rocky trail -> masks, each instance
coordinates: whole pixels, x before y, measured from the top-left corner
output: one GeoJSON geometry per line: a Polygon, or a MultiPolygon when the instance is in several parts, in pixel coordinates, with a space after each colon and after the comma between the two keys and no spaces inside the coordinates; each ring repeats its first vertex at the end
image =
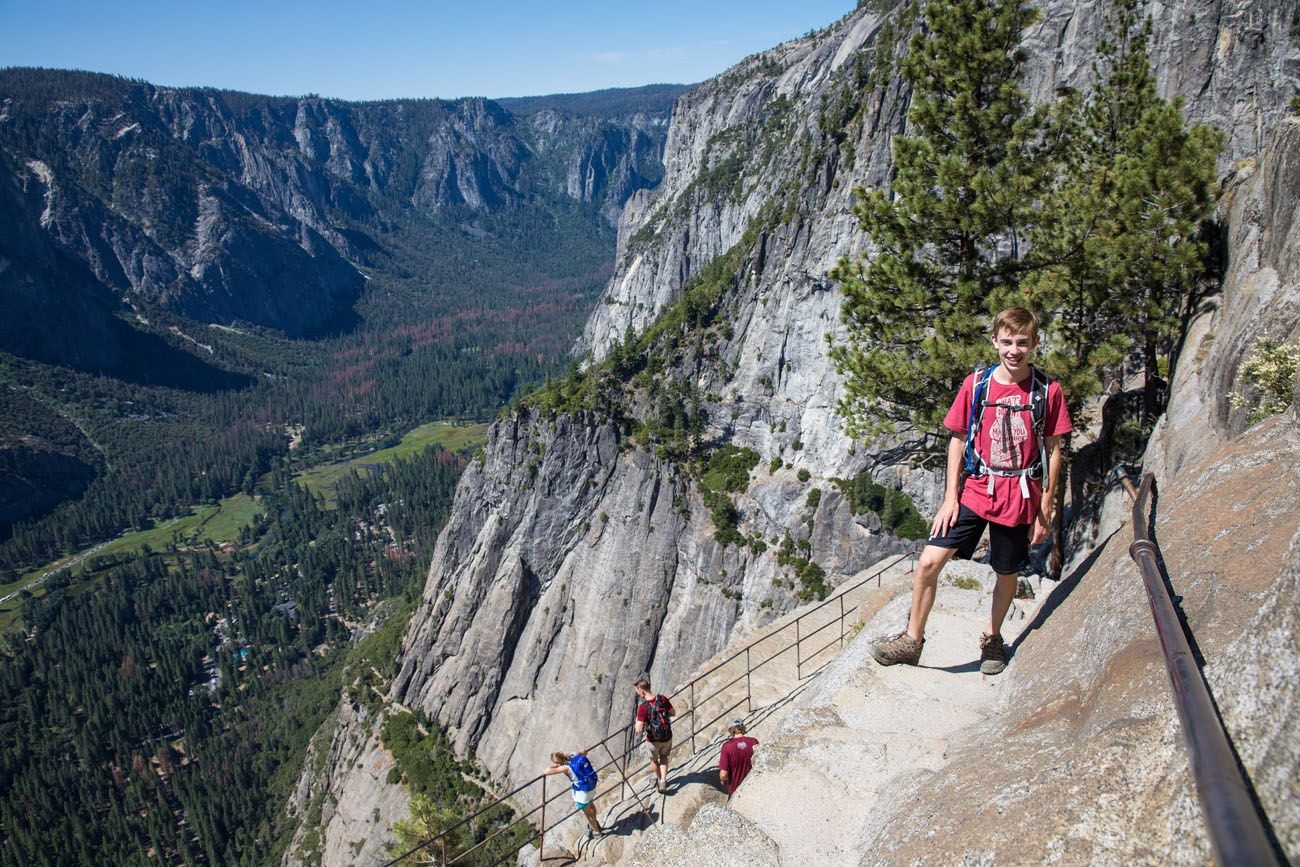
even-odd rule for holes
{"type": "MultiPolygon", "coordinates": [[[[634,780],[639,796],[600,805],[602,823],[612,830],[595,841],[583,841],[578,816],[548,834],[544,865],[577,861],[642,865],[706,865],[859,864],[864,856],[859,841],[875,804],[888,796],[898,778],[942,769],[953,740],[999,713],[999,697],[1015,671],[1014,661],[1001,677],[980,675],[977,638],[987,621],[992,575],[985,564],[955,563],[945,571],[931,618],[921,667],[880,668],[869,656],[869,642],[906,621],[911,571],[895,567],[880,580],[843,595],[848,617],[843,651],[837,639],[838,599],[800,621],[806,648],[829,647],[798,660],[792,646],[794,614],[772,625],[750,646],[751,660],[772,660],[751,674],[753,710],[747,712],[743,679],[739,685],[739,708],[726,712],[735,689],[694,708],[709,732],[675,752],[668,794],[656,794],[647,771],[634,780]],[[730,802],[717,782],[717,758],[731,716],[742,716],[759,743],[752,772],[730,802]],[[962,589],[952,582],[962,577],[980,589],[962,589]]],[[[1010,648],[1054,584],[1042,581],[1034,599],[1017,599],[1002,631],[1010,648]]],[[[745,671],[742,656],[738,670],[727,665],[696,685],[701,696],[745,671]]],[[[689,733],[689,717],[684,709],[675,727],[689,733]]]]}

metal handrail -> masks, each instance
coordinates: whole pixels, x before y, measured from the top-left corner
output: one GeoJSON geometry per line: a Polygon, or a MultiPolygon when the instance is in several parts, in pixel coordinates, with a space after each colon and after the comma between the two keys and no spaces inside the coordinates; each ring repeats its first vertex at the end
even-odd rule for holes
{"type": "MultiPolygon", "coordinates": [[[[900,555],[871,574],[849,585],[838,588],[836,594],[771,632],[756,638],[695,677],[668,697],[694,696],[695,686],[728,664],[744,656],[745,671],[705,696],[694,699],[677,719],[691,718],[691,742],[709,727],[745,703],[752,713],[751,674],[791,650],[796,650],[796,679],[803,680],[802,666],[838,642],[842,645],[845,638],[843,624],[846,617],[857,611],[859,605],[844,608],[844,596],[873,580],[879,585],[883,574],[906,559],[915,560],[915,552],[900,555]],[[696,710],[742,680],[746,681],[745,695],[712,719],[702,724],[697,724],[696,710]],[[757,663],[751,664],[751,651],[760,644],[792,628],[795,632],[795,641],[781,648],[757,663]],[[839,621],[840,635],[805,658],[799,652],[803,642],[839,621]],[[805,635],[799,629],[803,620],[837,602],[841,608],[835,619],[805,635]]],[[[579,813],[576,807],[547,825],[545,805],[569,793],[566,788],[548,797],[546,790],[546,775],[538,775],[442,831],[394,858],[383,863],[382,867],[393,867],[420,851],[443,842],[451,833],[466,827],[475,819],[503,804],[530,787],[541,783],[542,793],[539,804],[448,860],[443,846],[441,865],[451,865],[515,828],[540,811],[542,827],[520,845],[527,845],[536,841],[543,846],[546,833],[579,813]]],[[[611,783],[604,795],[620,789],[620,802],[627,799],[625,792],[630,789],[644,812],[648,809],[637,794],[629,779],[650,766],[648,761],[628,771],[627,759],[641,747],[633,737],[634,724],[630,723],[613,731],[585,751],[589,755],[603,748],[611,759],[595,768],[598,773],[612,766],[619,770],[620,780],[611,783]],[[626,738],[627,747],[616,757],[608,742],[619,737],[626,738]]],[[[492,863],[496,865],[515,858],[516,849],[492,863]]]]}
{"type": "Polygon", "coordinates": [[[1115,473],[1133,500],[1132,517],[1134,540],[1129,551],[1141,574],[1164,658],[1189,757],[1189,761],[1216,863],[1223,865],[1274,865],[1280,864],[1235,756],[1226,733],[1165,586],[1159,562],[1159,550],[1147,532],[1147,500],[1156,487],[1153,473],[1146,473],[1136,491],[1122,468],[1116,468],[1115,473]]]}

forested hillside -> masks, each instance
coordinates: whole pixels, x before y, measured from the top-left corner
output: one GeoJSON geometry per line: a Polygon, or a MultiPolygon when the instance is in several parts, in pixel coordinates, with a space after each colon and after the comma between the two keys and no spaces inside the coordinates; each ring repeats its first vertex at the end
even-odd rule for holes
{"type": "MultiPolygon", "coordinates": [[[[266,864],[283,844],[286,830],[282,807],[310,737],[337,702],[352,630],[384,599],[392,599],[383,616],[399,616],[417,584],[466,457],[434,447],[369,479],[345,478],[338,488],[336,508],[325,508],[277,464],[261,503],[265,513],[233,541],[93,560],[75,582],[64,576],[48,583],[46,598],[25,598],[21,611],[28,640],[10,641],[0,672],[7,700],[0,714],[1,741],[0,862],[17,865],[185,863],[266,864]]],[[[384,658],[354,660],[354,666],[385,665],[384,658]]]]}

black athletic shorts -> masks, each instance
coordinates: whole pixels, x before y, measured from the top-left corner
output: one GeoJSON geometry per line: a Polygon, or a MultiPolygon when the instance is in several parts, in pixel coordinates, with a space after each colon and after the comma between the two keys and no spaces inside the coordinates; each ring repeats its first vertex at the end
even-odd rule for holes
{"type": "Polygon", "coordinates": [[[949,528],[946,536],[929,538],[927,544],[955,550],[956,559],[970,559],[987,525],[990,533],[990,566],[996,574],[1017,574],[1027,566],[1032,524],[1007,526],[988,521],[964,505],[960,505],[957,519],[949,528]]]}

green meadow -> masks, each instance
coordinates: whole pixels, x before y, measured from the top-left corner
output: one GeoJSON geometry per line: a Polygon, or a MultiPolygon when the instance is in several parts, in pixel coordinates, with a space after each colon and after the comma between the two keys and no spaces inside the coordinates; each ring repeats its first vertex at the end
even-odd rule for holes
{"type": "Polygon", "coordinates": [[[397,445],[347,460],[318,466],[300,473],[295,479],[314,495],[321,497],[328,503],[333,503],[338,482],[352,473],[369,473],[387,463],[405,458],[438,444],[450,451],[460,451],[480,447],[486,440],[486,424],[461,425],[448,421],[436,421],[416,428],[407,433],[397,445]]]}
{"type": "MultiPolygon", "coordinates": [[[[6,625],[22,602],[16,593],[29,584],[62,568],[69,568],[74,576],[83,574],[95,558],[137,553],[147,548],[160,551],[174,542],[179,546],[228,543],[236,541],[242,528],[253,523],[263,510],[259,503],[244,493],[237,493],[216,503],[198,506],[190,514],[161,522],[148,529],[126,533],[108,542],[69,556],[24,575],[16,581],[0,587],[0,599],[14,593],[13,598],[0,603],[0,624],[6,625]]],[[[34,596],[44,595],[44,585],[37,584],[29,589],[34,596]]]]}

